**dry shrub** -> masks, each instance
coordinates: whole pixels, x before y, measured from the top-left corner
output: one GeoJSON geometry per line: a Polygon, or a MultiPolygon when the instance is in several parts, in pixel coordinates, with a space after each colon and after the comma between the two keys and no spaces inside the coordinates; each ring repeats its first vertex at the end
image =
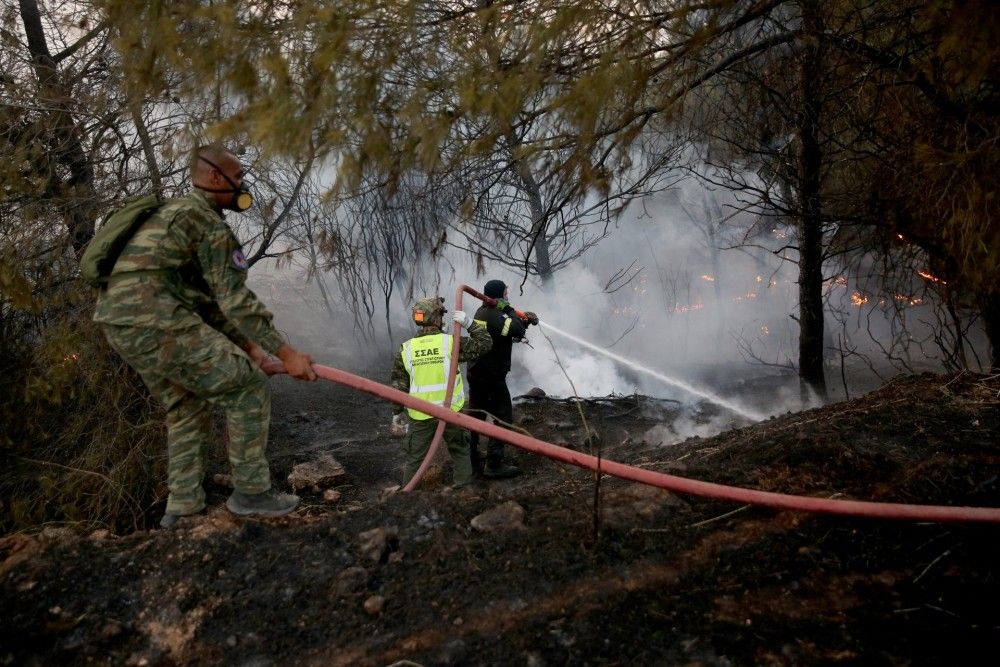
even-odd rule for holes
{"type": "Polygon", "coordinates": [[[0,531],[26,530],[46,523],[67,522],[106,527],[122,532],[146,526],[151,509],[165,494],[165,441],[162,410],[150,397],[138,376],[110,349],[97,325],[90,321],[93,303],[82,288],[71,287],[66,295],[75,303],[63,303],[57,312],[43,314],[8,311],[3,313],[4,333],[0,349],[8,363],[0,387],[0,417],[4,426],[0,442],[3,463],[0,472],[0,531]],[[6,326],[16,319],[33,320],[26,326],[6,326]]]}

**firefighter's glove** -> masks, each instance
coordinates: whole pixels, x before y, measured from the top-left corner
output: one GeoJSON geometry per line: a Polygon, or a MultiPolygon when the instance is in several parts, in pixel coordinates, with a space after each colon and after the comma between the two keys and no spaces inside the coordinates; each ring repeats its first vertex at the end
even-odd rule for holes
{"type": "Polygon", "coordinates": [[[403,412],[398,414],[394,415],[390,428],[390,434],[394,437],[403,437],[407,435],[409,426],[408,421],[403,412]]]}
{"type": "Polygon", "coordinates": [[[458,310],[453,313],[453,318],[454,322],[458,323],[467,330],[474,322],[473,318],[464,311],[458,310]]]}
{"type": "Polygon", "coordinates": [[[528,311],[524,313],[526,322],[531,325],[537,326],[539,323],[539,318],[534,312],[528,311]]]}

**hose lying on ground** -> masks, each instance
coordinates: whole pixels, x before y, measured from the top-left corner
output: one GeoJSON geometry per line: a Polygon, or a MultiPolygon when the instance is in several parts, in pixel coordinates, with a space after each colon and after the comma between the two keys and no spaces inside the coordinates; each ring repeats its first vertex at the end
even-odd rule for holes
{"type": "MultiPolygon", "coordinates": [[[[368,379],[335,368],[314,364],[313,368],[320,377],[426,413],[440,420],[439,429],[447,422],[549,458],[617,477],[677,492],[715,499],[778,509],[837,515],[914,521],[1000,523],[1000,508],[898,504],[797,496],[729,486],[690,479],[642,469],[578,452],[539,440],[423,400],[368,379]]],[[[264,365],[264,371],[272,374],[285,372],[280,361],[264,365]]],[[[430,452],[422,467],[426,466],[434,452],[430,452]]]]}

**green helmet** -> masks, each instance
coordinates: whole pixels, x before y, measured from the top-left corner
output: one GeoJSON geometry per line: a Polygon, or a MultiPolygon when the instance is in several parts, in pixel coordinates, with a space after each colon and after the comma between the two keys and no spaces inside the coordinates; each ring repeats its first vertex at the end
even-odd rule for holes
{"type": "Polygon", "coordinates": [[[414,323],[422,327],[436,327],[441,328],[443,325],[443,316],[447,311],[443,306],[445,299],[442,297],[425,297],[416,301],[412,308],[412,315],[414,323]]]}

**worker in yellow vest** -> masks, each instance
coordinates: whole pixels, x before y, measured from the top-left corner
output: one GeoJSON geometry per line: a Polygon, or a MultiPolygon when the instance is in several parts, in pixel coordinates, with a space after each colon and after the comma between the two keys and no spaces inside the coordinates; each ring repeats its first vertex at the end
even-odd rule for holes
{"type": "MultiPolygon", "coordinates": [[[[413,321],[418,327],[416,336],[404,342],[395,357],[390,384],[395,388],[432,403],[443,405],[446,392],[447,373],[451,366],[452,336],[443,331],[445,310],[442,296],[419,299],[412,308],[413,321]]],[[[396,406],[391,428],[392,435],[406,438],[404,449],[406,459],[404,483],[412,479],[428,450],[439,420],[417,410],[396,406]]],[[[443,436],[454,466],[453,481],[456,488],[471,483],[473,478],[468,437],[463,429],[450,424],[445,427],[443,436]]],[[[465,362],[478,358],[492,347],[492,339],[487,329],[463,311],[456,311],[451,318],[469,332],[469,337],[460,337],[458,362],[465,362]]],[[[450,408],[454,411],[460,411],[465,402],[465,393],[461,373],[457,371],[450,408]]]]}

